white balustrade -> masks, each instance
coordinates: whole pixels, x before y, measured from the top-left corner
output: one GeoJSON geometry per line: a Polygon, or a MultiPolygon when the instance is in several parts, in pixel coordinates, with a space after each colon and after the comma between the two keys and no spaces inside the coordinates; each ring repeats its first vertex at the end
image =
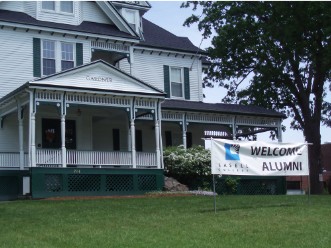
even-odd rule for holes
{"type": "Polygon", "coordinates": [[[121,152],[113,151],[115,152],[93,151],[85,151],[67,150],[67,164],[72,165],[118,165],[127,166],[131,165],[131,152],[121,152]]]}
{"type": "Polygon", "coordinates": [[[42,165],[58,165],[62,164],[62,159],[61,150],[59,149],[37,149],[36,152],[36,162],[37,166],[42,165]]]}
{"type": "Polygon", "coordinates": [[[157,164],[156,161],[156,153],[138,152],[136,153],[137,159],[137,166],[140,167],[146,167],[155,166],[155,168],[157,164]]]}
{"type": "MultiPolygon", "coordinates": [[[[0,168],[19,168],[20,160],[20,154],[18,153],[0,153],[0,168]]],[[[24,154],[24,166],[27,167],[28,165],[28,154],[24,154]]]]}
{"type": "MultiPolygon", "coordinates": [[[[114,151],[110,152],[102,151],[87,151],[67,150],[67,165],[85,166],[89,165],[104,166],[132,166],[131,152],[122,152],[114,151]]],[[[36,149],[36,163],[38,167],[61,167],[62,162],[62,158],[61,149],[36,149]]],[[[20,154],[18,153],[0,153],[0,168],[19,168],[20,154]]],[[[138,152],[136,153],[137,159],[137,166],[141,168],[148,167],[157,167],[156,158],[156,153],[138,152]]],[[[28,165],[28,154],[24,154],[25,167],[29,166],[28,165]]]]}
{"type": "Polygon", "coordinates": [[[18,153],[0,153],[0,167],[6,167],[15,168],[19,168],[20,154],[18,153]]]}

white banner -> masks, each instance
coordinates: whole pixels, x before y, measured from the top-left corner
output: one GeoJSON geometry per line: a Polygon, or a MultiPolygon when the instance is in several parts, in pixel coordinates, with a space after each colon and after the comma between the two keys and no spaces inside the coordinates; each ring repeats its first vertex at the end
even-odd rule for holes
{"type": "Polygon", "coordinates": [[[273,143],[269,143],[258,141],[239,141],[216,139],[211,139],[211,162],[212,174],[237,175],[268,176],[304,176],[309,175],[308,156],[308,144],[273,143]]]}

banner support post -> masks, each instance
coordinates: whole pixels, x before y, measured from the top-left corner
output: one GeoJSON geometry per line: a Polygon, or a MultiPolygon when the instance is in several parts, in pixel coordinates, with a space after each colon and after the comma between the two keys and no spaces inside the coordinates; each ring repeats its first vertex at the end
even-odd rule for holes
{"type": "Polygon", "coordinates": [[[213,188],[214,202],[214,212],[216,215],[216,193],[215,180],[215,176],[213,173],[213,188]]]}

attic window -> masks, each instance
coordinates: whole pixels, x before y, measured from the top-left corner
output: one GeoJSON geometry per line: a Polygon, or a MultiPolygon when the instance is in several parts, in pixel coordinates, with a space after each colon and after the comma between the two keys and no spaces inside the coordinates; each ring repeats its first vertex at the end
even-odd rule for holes
{"type": "Polygon", "coordinates": [[[55,11],[55,1],[43,1],[42,4],[42,9],[45,10],[50,10],[55,11]]]}
{"type": "Polygon", "coordinates": [[[53,11],[59,13],[67,13],[72,14],[73,12],[73,1],[42,1],[42,10],[47,11],[53,11]]]}
{"type": "Polygon", "coordinates": [[[135,32],[136,30],[137,32],[138,20],[139,19],[138,16],[139,16],[137,11],[134,10],[124,9],[123,15],[126,20],[135,32]]]}

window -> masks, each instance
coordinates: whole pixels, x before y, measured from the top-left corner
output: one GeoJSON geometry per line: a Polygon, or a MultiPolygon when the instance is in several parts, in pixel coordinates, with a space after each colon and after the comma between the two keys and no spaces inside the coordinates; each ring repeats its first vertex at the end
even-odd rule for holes
{"type": "Polygon", "coordinates": [[[73,12],[73,1],[42,1],[42,10],[51,11],[53,11],[59,13],[68,13],[72,14],[73,12]]]}
{"type": "MultiPolygon", "coordinates": [[[[56,149],[61,148],[61,123],[59,119],[42,119],[42,148],[49,148],[56,149]]],[[[76,149],[76,125],[74,120],[66,120],[65,123],[66,126],[65,131],[65,145],[67,149],[76,149]]]]}
{"type": "Polygon", "coordinates": [[[183,82],[183,72],[181,68],[170,67],[170,85],[171,97],[178,98],[183,98],[184,85],[183,82]]]}
{"type": "Polygon", "coordinates": [[[42,1],[42,9],[45,10],[50,10],[55,11],[55,1],[42,1]]]}
{"type": "Polygon", "coordinates": [[[66,70],[75,67],[75,59],[74,61],[75,55],[74,44],[72,43],[48,40],[42,40],[42,75],[50,75],[60,71],[66,70]]]}
{"type": "Polygon", "coordinates": [[[44,40],[43,43],[43,66],[42,64],[43,71],[43,75],[48,75],[53,74],[56,72],[55,55],[55,43],[54,41],[44,40]]]}
{"type": "Polygon", "coordinates": [[[61,46],[61,71],[66,70],[74,67],[74,59],[73,50],[74,52],[73,44],[71,43],[63,43],[62,41],[61,46]]]}
{"type": "Polygon", "coordinates": [[[60,4],[60,11],[63,12],[69,13],[73,13],[73,1],[61,1],[60,4]]]}
{"type": "Polygon", "coordinates": [[[134,31],[137,31],[137,11],[133,10],[124,9],[123,15],[126,20],[127,21],[134,31]]]}

